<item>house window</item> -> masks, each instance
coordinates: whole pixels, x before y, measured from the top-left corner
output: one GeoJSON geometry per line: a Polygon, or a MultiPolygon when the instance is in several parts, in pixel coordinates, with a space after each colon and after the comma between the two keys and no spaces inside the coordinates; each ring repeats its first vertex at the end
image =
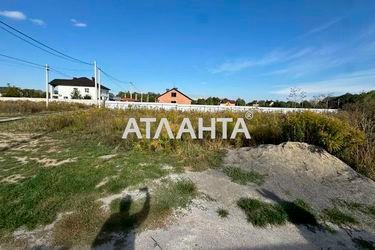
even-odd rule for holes
{"type": "Polygon", "coordinates": [[[89,88],[85,88],[85,93],[89,93],[89,88]]]}
{"type": "Polygon", "coordinates": [[[176,101],[171,101],[171,103],[176,103],[176,101]]]}
{"type": "Polygon", "coordinates": [[[176,92],[172,92],[171,95],[171,97],[176,97],[176,92]]]}

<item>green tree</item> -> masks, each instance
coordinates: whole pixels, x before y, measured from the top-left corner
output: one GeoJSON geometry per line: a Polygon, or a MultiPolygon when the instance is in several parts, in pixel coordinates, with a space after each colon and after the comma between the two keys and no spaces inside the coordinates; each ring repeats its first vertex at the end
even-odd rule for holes
{"type": "Polygon", "coordinates": [[[82,99],[82,97],[79,90],[76,88],[74,88],[71,94],[71,98],[74,99],[82,99]]]}
{"type": "Polygon", "coordinates": [[[23,96],[22,93],[21,89],[14,86],[11,86],[8,82],[7,86],[4,91],[3,96],[6,97],[21,97],[23,96]]]}
{"type": "Polygon", "coordinates": [[[240,98],[239,97],[236,101],[235,105],[238,106],[246,106],[246,104],[245,100],[244,100],[240,98]]]}

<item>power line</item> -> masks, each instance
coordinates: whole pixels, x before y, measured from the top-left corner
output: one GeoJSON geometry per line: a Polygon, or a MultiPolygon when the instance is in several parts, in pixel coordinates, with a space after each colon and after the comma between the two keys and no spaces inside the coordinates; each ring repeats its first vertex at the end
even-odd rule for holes
{"type": "Polygon", "coordinates": [[[36,66],[43,68],[45,68],[45,66],[37,63],[32,62],[22,59],[10,56],[3,54],[0,53],[0,56],[10,59],[22,62],[28,64],[36,66]]]}
{"type": "Polygon", "coordinates": [[[12,61],[8,59],[1,59],[0,62],[0,64],[8,66],[13,66],[11,67],[18,66],[27,67],[36,69],[40,70],[41,68],[41,67],[28,64],[16,61],[12,61]]]}
{"type": "MultiPolygon", "coordinates": [[[[127,82],[119,79],[115,77],[104,71],[100,68],[98,69],[106,76],[116,82],[117,82],[133,86],[137,91],[141,92],[142,91],[138,89],[133,82],[127,82]]],[[[120,87],[122,87],[121,85],[120,87]]]]}
{"type": "Polygon", "coordinates": [[[50,71],[54,72],[63,76],[70,78],[75,78],[72,76],[67,74],[55,69],[56,68],[49,67],[50,71]]]}
{"type": "MultiPolygon", "coordinates": [[[[23,59],[7,55],[3,54],[0,53],[0,56],[20,62],[27,64],[35,68],[41,69],[45,69],[46,66],[33,62],[23,59]]],[[[48,67],[51,71],[67,77],[72,78],[74,78],[73,77],[69,75],[54,68],[50,67],[48,67]]]]}
{"type": "Polygon", "coordinates": [[[91,73],[92,69],[89,69],[85,68],[87,69],[79,68],[81,69],[75,68],[69,68],[57,66],[52,66],[54,65],[50,66],[53,67],[55,69],[67,71],[83,72],[87,72],[90,71],[91,73]]]}
{"type": "MultiPolygon", "coordinates": [[[[42,47],[37,45],[22,37],[16,34],[1,26],[0,27],[0,28],[12,35],[31,45],[50,54],[60,58],[63,59],[67,60],[68,59],[60,55],[54,53],[42,47]]],[[[72,61],[71,59],[70,61],[72,61]]]]}
{"type": "Polygon", "coordinates": [[[119,83],[125,84],[129,84],[129,82],[126,82],[118,79],[112,76],[100,68],[98,68],[103,74],[105,76],[112,80],[118,87],[122,88],[124,86],[122,86],[118,84],[117,85],[117,81],[119,83]]]}
{"type": "Polygon", "coordinates": [[[111,79],[120,83],[127,84],[129,84],[129,82],[127,82],[120,80],[106,72],[102,69],[98,67],[99,70],[106,76],[111,79]]]}
{"type": "MultiPolygon", "coordinates": [[[[38,44],[62,56],[64,56],[64,59],[69,59],[84,64],[88,65],[92,65],[92,63],[89,63],[76,58],[68,55],[53,48],[35,39],[19,30],[11,26],[0,20],[0,23],[4,25],[14,31],[29,39],[38,44]]],[[[24,41],[27,39],[24,39],[10,31],[2,27],[2,29],[7,31],[9,33],[16,36],[16,37],[21,39],[24,41]]],[[[40,46],[37,47],[34,43],[33,47],[34,46],[40,49],[41,49],[46,52],[46,50],[39,47],[40,46]]],[[[49,51],[48,53],[52,54],[56,56],[58,56],[57,55],[49,51]]],[[[27,43],[31,44],[31,42],[29,42],[27,43]]]]}
{"type": "MultiPolygon", "coordinates": [[[[89,63],[74,57],[70,56],[51,47],[42,42],[41,42],[34,38],[0,20],[0,24],[4,25],[5,27],[0,26],[1,29],[23,41],[45,52],[57,57],[67,60],[81,63],[87,65],[92,65],[92,63],[89,63]]],[[[141,92],[135,85],[134,83],[130,82],[126,82],[119,79],[102,70],[101,68],[98,68],[103,74],[115,82],[132,85],[131,86],[138,91],[141,92]]],[[[40,67],[46,67],[42,65],[21,59],[1,54],[0,55],[6,57],[10,59],[21,61],[21,62],[40,67]]],[[[58,70],[54,67],[49,67],[50,70],[59,74],[69,77],[71,76],[62,72],[58,70]]],[[[123,86],[117,85],[121,88],[123,86]]],[[[77,71],[76,69],[72,71],[77,71]]]]}

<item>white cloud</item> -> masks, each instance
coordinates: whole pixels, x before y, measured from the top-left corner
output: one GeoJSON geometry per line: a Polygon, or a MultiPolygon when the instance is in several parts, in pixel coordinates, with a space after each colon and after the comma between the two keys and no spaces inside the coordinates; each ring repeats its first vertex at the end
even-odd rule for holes
{"type": "MultiPolygon", "coordinates": [[[[215,67],[211,72],[214,73],[222,73],[235,72],[243,70],[251,67],[258,66],[263,66],[270,65],[276,63],[280,63],[298,59],[308,55],[312,52],[314,48],[308,47],[297,50],[299,49],[281,50],[279,49],[272,51],[259,59],[255,60],[248,60],[250,59],[240,60],[228,61],[215,67]]],[[[339,17],[312,29],[301,36],[297,37],[297,39],[304,38],[323,31],[326,30],[343,19],[343,17],[339,17]]]]}
{"type": "Polygon", "coordinates": [[[369,70],[365,70],[339,75],[331,79],[312,82],[307,82],[295,84],[287,86],[285,84],[283,88],[273,91],[272,92],[273,94],[288,95],[291,87],[297,87],[309,94],[329,94],[327,93],[341,94],[349,92],[352,93],[357,93],[363,91],[375,90],[375,69],[371,69],[369,70]]]}
{"type": "Polygon", "coordinates": [[[76,20],[77,19],[70,19],[71,23],[72,21],[73,26],[82,28],[87,27],[87,24],[76,20]]]}
{"type": "Polygon", "coordinates": [[[341,69],[345,70],[347,68],[358,68],[358,65],[365,63],[369,63],[373,66],[373,59],[375,55],[375,41],[366,42],[368,41],[350,41],[350,45],[338,45],[324,46],[315,50],[303,57],[296,60],[292,60],[275,70],[271,71],[264,75],[283,75],[292,78],[298,78],[302,76],[314,75],[318,73],[321,74],[328,71],[341,69]]]}
{"type": "Polygon", "coordinates": [[[28,20],[32,22],[32,23],[36,25],[43,26],[46,24],[43,20],[36,18],[28,18],[23,12],[19,11],[15,11],[3,10],[5,11],[0,11],[0,16],[6,17],[11,19],[21,21],[28,20]]]}
{"type": "Polygon", "coordinates": [[[249,60],[238,60],[236,61],[229,61],[217,66],[217,67],[211,70],[212,73],[216,73],[235,72],[240,71],[242,70],[253,66],[257,64],[253,61],[249,60]]]}
{"type": "Polygon", "coordinates": [[[36,25],[43,26],[46,24],[43,20],[39,19],[30,19],[32,18],[28,19],[34,24],[36,25]]]}
{"type": "Polygon", "coordinates": [[[26,20],[27,18],[25,14],[23,12],[19,11],[15,11],[3,10],[5,11],[0,11],[0,16],[6,17],[14,20],[26,20]]]}
{"type": "Polygon", "coordinates": [[[285,50],[277,49],[266,54],[262,57],[256,60],[242,60],[228,61],[224,63],[219,65],[210,71],[213,73],[222,73],[235,72],[243,70],[251,67],[260,66],[265,66],[277,63],[285,62],[297,59],[302,57],[312,52],[314,48],[306,47],[308,48],[285,50]]]}
{"type": "Polygon", "coordinates": [[[305,33],[298,37],[299,38],[303,38],[307,37],[316,33],[322,32],[322,31],[326,30],[335,24],[339,22],[344,18],[342,17],[338,17],[328,22],[314,28],[305,33]]]}

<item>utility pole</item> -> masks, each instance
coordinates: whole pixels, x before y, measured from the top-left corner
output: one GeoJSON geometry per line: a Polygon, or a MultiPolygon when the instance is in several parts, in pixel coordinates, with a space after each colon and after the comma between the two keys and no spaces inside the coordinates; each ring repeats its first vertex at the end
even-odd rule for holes
{"type": "Polygon", "coordinates": [[[46,89],[46,107],[48,110],[49,100],[49,67],[46,63],[45,68],[45,83],[46,87],[45,85],[46,89]]]}
{"type": "Polygon", "coordinates": [[[94,99],[97,106],[98,104],[98,96],[97,89],[98,91],[97,86],[98,88],[97,83],[97,65],[95,60],[94,63],[94,74],[95,90],[95,99],[94,99]]]}
{"type": "Polygon", "coordinates": [[[129,82],[129,88],[130,86],[129,90],[130,94],[130,99],[132,99],[133,98],[131,89],[132,83],[133,82],[129,82]]]}
{"type": "Polygon", "coordinates": [[[98,90],[99,94],[99,109],[101,106],[101,71],[99,68],[98,73],[98,78],[99,92],[98,90]]]}

